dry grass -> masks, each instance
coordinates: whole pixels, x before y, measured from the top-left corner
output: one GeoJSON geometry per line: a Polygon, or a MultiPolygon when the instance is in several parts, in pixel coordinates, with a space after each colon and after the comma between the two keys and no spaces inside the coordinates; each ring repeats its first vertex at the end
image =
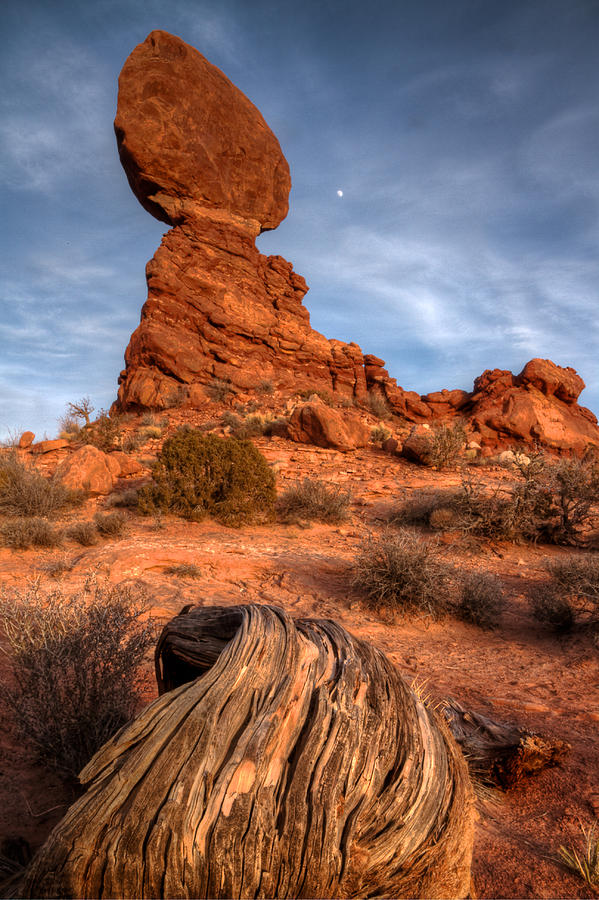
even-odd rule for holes
{"type": "Polygon", "coordinates": [[[88,521],[82,521],[74,524],[69,527],[66,532],[67,537],[85,547],[90,547],[97,543],[98,539],[98,531],[95,523],[88,521]]]}
{"type": "Polygon", "coordinates": [[[0,701],[8,713],[19,738],[31,747],[42,764],[69,778],[75,777],[99,747],[133,716],[139,703],[140,667],[155,638],[154,625],[144,618],[147,604],[142,592],[123,586],[102,586],[90,578],[81,592],[67,595],[57,588],[46,596],[36,584],[21,592],[0,594],[0,622],[4,634],[0,647],[11,663],[11,677],[0,685],[0,701]]]}
{"type": "Polygon", "coordinates": [[[97,530],[101,535],[108,537],[118,537],[124,534],[127,524],[127,517],[122,513],[118,511],[108,513],[97,513],[94,519],[97,530]]]}
{"type": "Polygon", "coordinates": [[[200,568],[194,564],[184,563],[164,567],[164,573],[168,575],[173,575],[182,578],[198,578],[202,575],[200,568]]]}
{"type": "Polygon", "coordinates": [[[277,508],[279,515],[284,521],[289,522],[300,520],[315,520],[327,523],[338,523],[344,521],[348,518],[351,499],[351,493],[335,485],[329,485],[324,481],[306,477],[303,481],[297,483],[286,490],[277,500],[277,508]]]}
{"type": "Polygon", "coordinates": [[[232,391],[230,383],[220,379],[214,379],[206,385],[205,389],[209,398],[215,402],[223,402],[228,399],[232,391]]]}
{"type": "Polygon", "coordinates": [[[567,848],[562,845],[558,851],[558,858],[568,869],[578,875],[587,883],[592,886],[599,885],[599,823],[595,822],[587,828],[581,827],[584,842],[583,850],[579,853],[576,848],[567,848]]]}
{"type": "Polygon", "coordinates": [[[0,456],[0,513],[7,515],[31,517],[38,516],[52,516],[75,499],[72,493],[57,480],[46,478],[34,469],[27,467],[13,452],[0,456]]]}
{"type": "Polygon", "coordinates": [[[54,527],[47,519],[40,517],[15,517],[6,520],[0,527],[0,533],[4,545],[12,549],[27,549],[31,547],[49,548],[60,546],[62,539],[62,532],[54,527]]]}

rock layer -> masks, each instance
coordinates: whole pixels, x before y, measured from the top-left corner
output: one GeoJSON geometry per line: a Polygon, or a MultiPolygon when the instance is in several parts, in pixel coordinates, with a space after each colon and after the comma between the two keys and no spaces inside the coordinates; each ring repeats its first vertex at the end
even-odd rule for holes
{"type": "Polygon", "coordinates": [[[313,329],[302,301],[308,289],[305,280],[281,256],[263,256],[254,245],[259,232],[276,227],[288,213],[289,169],[278,142],[255,105],[196,50],[165,31],[155,31],[130,54],[121,72],[115,129],[120,157],[133,191],[144,207],[159,219],[173,225],[147,267],[148,297],[125,355],[126,367],[119,378],[118,409],[162,409],[177,405],[200,406],[207,398],[206,388],[217,379],[226,383],[231,392],[250,390],[268,379],[281,391],[314,390],[364,401],[369,392],[381,394],[393,412],[416,424],[460,417],[470,422],[483,448],[500,448],[515,442],[542,445],[559,452],[583,452],[589,444],[599,445],[597,419],[576,402],[584,383],[574,371],[545,360],[531,360],[518,376],[503,370],[488,371],[475,380],[474,391],[444,390],[424,395],[402,389],[386,370],[384,360],[362,352],[358,344],[329,340],[313,329]]]}

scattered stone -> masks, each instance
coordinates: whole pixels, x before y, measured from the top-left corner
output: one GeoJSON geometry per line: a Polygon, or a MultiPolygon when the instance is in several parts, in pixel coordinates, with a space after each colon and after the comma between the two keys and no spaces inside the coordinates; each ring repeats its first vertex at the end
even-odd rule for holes
{"type": "Polygon", "coordinates": [[[44,454],[53,451],[65,449],[70,447],[69,441],[62,439],[55,439],[51,440],[44,440],[30,445],[30,448],[33,453],[40,454],[44,454]]]}

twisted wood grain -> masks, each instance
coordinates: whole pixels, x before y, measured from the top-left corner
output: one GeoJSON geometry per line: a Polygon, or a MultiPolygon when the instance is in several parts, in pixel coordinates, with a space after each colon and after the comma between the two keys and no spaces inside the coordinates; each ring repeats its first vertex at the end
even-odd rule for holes
{"type": "Polygon", "coordinates": [[[157,646],[156,661],[160,696],[99,751],[80,775],[88,791],[73,805],[29,867],[22,886],[22,897],[408,897],[466,897],[469,891],[472,842],[471,790],[465,762],[443,721],[414,695],[385,655],[329,620],[295,620],[275,606],[189,607],[167,625],[157,646]]]}

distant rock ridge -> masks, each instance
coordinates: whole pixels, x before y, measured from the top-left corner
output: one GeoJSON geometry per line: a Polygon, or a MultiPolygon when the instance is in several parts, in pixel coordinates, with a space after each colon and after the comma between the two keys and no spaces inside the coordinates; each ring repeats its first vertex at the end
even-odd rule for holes
{"type": "Polygon", "coordinates": [[[384,360],[363,352],[357,344],[328,339],[313,329],[302,301],[308,289],[305,281],[281,256],[263,256],[254,244],[259,232],[275,228],[286,217],[291,183],[288,165],[277,140],[257,109],[230,80],[192,47],[165,31],[153,31],[129,56],[120,75],[115,131],[121,160],[132,190],[146,210],[171,226],[147,268],[148,297],[125,354],[126,367],[120,376],[117,409],[167,408],[177,401],[196,407],[206,402],[206,386],[218,378],[236,390],[249,391],[268,379],[281,391],[314,390],[363,401],[373,392],[385,397],[392,411],[417,424],[459,416],[468,420],[483,446],[498,447],[514,442],[537,443],[559,451],[583,452],[589,443],[599,445],[596,417],[575,402],[585,384],[575,371],[544,360],[531,360],[518,376],[503,370],[486,371],[475,382],[473,391],[445,390],[424,395],[402,389],[384,368],[384,360]]]}

